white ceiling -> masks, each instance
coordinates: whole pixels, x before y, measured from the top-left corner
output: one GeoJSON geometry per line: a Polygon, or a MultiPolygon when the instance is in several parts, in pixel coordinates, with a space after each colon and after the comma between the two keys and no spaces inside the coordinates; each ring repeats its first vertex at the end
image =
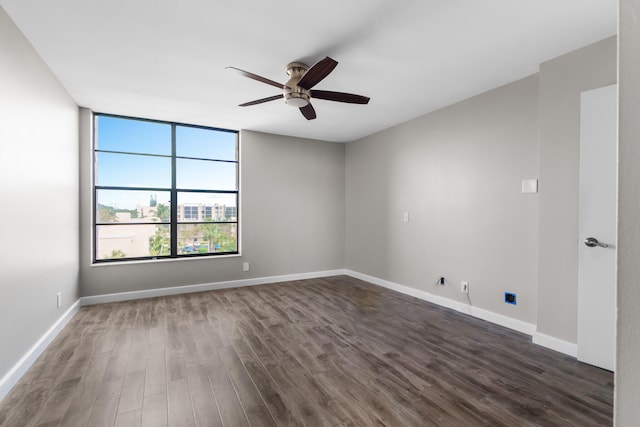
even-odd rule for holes
{"type": "Polygon", "coordinates": [[[351,141],[537,72],[540,63],[617,33],[617,0],[325,0],[321,1],[267,0],[0,0],[1,4],[79,105],[102,112],[235,129],[246,129],[332,141],[351,141]],[[307,122],[297,110],[278,101],[245,108],[237,107],[239,103],[278,94],[278,89],[225,71],[225,66],[234,66],[284,83],[287,79],[284,69],[288,62],[301,61],[310,64],[328,55],[340,62],[337,68],[314,89],[351,92],[372,97],[368,105],[351,105],[319,100],[313,102],[319,118],[307,122]]]}

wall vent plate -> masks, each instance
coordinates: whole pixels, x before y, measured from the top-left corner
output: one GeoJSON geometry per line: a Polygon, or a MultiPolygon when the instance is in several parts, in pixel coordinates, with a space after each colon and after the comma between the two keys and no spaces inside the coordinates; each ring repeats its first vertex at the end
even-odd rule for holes
{"type": "Polygon", "coordinates": [[[516,293],[506,292],[505,291],[504,298],[505,303],[516,305],[516,293]]]}

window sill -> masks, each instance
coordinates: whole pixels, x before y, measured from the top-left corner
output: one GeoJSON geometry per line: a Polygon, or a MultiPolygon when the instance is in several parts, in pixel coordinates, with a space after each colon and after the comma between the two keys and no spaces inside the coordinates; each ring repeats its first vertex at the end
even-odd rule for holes
{"type": "Polygon", "coordinates": [[[237,254],[233,254],[212,256],[201,256],[187,257],[173,258],[151,259],[122,261],[100,262],[99,263],[91,262],[90,267],[100,267],[117,265],[116,266],[128,265],[151,264],[169,262],[198,261],[209,260],[242,257],[242,252],[237,254]]]}

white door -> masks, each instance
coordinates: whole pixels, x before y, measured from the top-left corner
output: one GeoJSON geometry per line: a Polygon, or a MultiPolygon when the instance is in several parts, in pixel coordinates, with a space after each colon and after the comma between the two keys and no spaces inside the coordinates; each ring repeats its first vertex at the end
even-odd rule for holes
{"type": "Polygon", "coordinates": [[[616,281],[617,191],[617,85],[582,92],[581,99],[580,176],[579,209],[579,236],[578,247],[579,269],[578,315],[578,359],[583,362],[613,371],[615,367],[616,281]]]}

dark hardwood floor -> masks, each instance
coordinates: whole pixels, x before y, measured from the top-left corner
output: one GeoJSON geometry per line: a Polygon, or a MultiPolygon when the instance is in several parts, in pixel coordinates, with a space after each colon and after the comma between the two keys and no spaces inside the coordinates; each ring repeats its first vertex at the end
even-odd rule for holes
{"type": "Polygon", "coordinates": [[[612,424],[613,374],[532,344],[531,337],[345,276],[326,278],[83,307],[7,397],[0,404],[0,425],[5,426],[333,426],[598,426],[612,424]]]}

